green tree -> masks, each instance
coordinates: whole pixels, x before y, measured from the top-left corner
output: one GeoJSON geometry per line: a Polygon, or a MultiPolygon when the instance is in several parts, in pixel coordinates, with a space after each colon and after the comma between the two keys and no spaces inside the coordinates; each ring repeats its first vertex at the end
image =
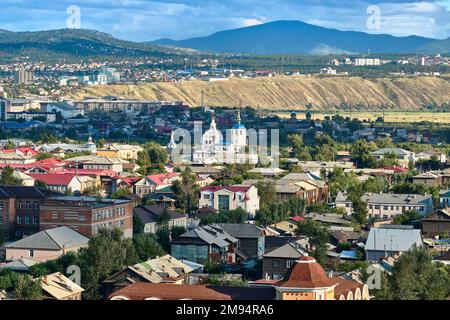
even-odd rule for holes
{"type": "Polygon", "coordinates": [[[186,232],[186,228],[182,226],[173,226],[171,230],[171,238],[174,239],[183,234],[186,232]]]}
{"type": "Polygon", "coordinates": [[[82,273],[82,286],[85,290],[84,296],[88,299],[96,300],[102,297],[101,286],[101,282],[113,274],[119,271],[125,267],[137,263],[139,259],[133,244],[132,239],[124,239],[121,229],[111,229],[101,228],[96,236],[90,239],[88,248],[82,248],[79,252],[79,263],[82,273]]]}
{"type": "Polygon", "coordinates": [[[170,230],[168,226],[163,226],[157,229],[156,236],[157,240],[160,245],[164,250],[165,252],[170,253],[171,249],[171,234],[170,230]]]}
{"type": "Polygon", "coordinates": [[[35,184],[35,187],[43,190],[47,190],[48,188],[48,186],[46,182],[40,180],[36,180],[34,186],[35,184]]]}
{"type": "Polygon", "coordinates": [[[150,234],[141,234],[133,236],[133,242],[135,249],[140,261],[146,261],[155,258],[155,257],[164,255],[164,250],[158,243],[154,235],[150,234]]]}
{"type": "Polygon", "coordinates": [[[308,237],[310,245],[314,246],[313,247],[313,255],[320,264],[326,264],[327,243],[329,242],[329,234],[326,228],[319,223],[315,221],[311,220],[305,220],[303,221],[299,221],[297,225],[297,234],[302,235],[308,237]]]}
{"type": "Polygon", "coordinates": [[[46,159],[51,158],[54,156],[50,153],[43,152],[39,153],[36,157],[36,161],[40,161],[46,159]]]}
{"type": "Polygon", "coordinates": [[[113,199],[119,199],[123,197],[127,196],[131,193],[129,189],[124,187],[117,190],[112,196],[113,199]]]}
{"type": "Polygon", "coordinates": [[[23,185],[23,181],[19,178],[14,177],[14,171],[12,167],[8,166],[6,166],[2,171],[0,177],[0,185],[19,185],[17,186],[23,185]]]}
{"type": "Polygon", "coordinates": [[[377,146],[364,140],[358,140],[351,147],[350,151],[354,158],[358,168],[375,168],[377,164],[376,159],[371,153],[377,149],[377,146]]]}
{"type": "Polygon", "coordinates": [[[254,186],[256,187],[258,191],[258,195],[260,198],[260,204],[263,205],[267,205],[271,203],[276,201],[277,197],[277,192],[275,188],[274,183],[271,181],[258,181],[256,185],[254,186]]]}
{"type": "Polygon", "coordinates": [[[198,200],[199,189],[196,183],[196,177],[188,166],[181,174],[181,180],[177,180],[173,185],[172,189],[177,201],[177,206],[183,210],[189,215],[192,211],[196,209],[198,200]]]}
{"type": "Polygon", "coordinates": [[[394,265],[392,275],[384,274],[381,280],[381,288],[375,292],[375,297],[380,300],[445,300],[449,298],[450,294],[450,278],[449,267],[438,263],[434,263],[431,254],[426,248],[420,247],[414,247],[410,250],[402,254],[394,265]]]}
{"type": "Polygon", "coordinates": [[[26,275],[19,275],[16,282],[14,286],[14,294],[18,300],[41,300],[43,295],[42,292],[41,284],[40,280],[33,280],[30,276],[26,275]]]}

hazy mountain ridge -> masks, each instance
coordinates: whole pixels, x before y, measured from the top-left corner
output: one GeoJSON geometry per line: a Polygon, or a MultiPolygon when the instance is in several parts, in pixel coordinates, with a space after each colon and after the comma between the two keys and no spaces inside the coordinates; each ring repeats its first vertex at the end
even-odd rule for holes
{"type": "MultiPolygon", "coordinates": [[[[316,49],[321,47],[328,48],[325,53],[341,53],[345,52],[364,53],[409,53],[439,51],[442,41],[418,36],[397,37],[385,34],[374,34],[352,31],[341,31],[317,26],[298,21],[276,21],[265,24],[218,32],[206,37],[200,37],[177,41],[169,39],[163,39],[152,42],[155,44],[187,47],[200,50],[218,52],[269,54],[316,54],[321,52],[316,49]]],[[[444,44],[442,48],[448,48],[444,44]]]]}

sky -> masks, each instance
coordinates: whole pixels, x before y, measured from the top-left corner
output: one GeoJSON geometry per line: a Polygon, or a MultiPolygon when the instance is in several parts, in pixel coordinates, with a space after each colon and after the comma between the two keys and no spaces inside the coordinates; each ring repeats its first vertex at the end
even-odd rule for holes
{"type": "Polygon", "coordinates": [[[0,15],[0,28],[12,31],[32,31],[78,27],[106,32],[121,39],[137,41],[149,41],[161,38],[182,39],[208,35],[218,31],[254,25],[279,20],[299,20],[316,25],[343,30],[352,30],[373,33],[385,33],[397,36],[416,35],[435,38],[450,38],[450,0],[428,1],[400,0],[1,0],[0,15]]]}

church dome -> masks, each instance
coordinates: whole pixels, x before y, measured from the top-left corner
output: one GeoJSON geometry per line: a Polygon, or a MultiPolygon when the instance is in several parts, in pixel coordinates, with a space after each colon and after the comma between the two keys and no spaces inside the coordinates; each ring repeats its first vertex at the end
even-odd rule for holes
{"type": "Polygon", "coordinates": [[[245,126],[239,123],[237,125],[236,123],[233,127],[233,129],[246,129],[245,126]]]}

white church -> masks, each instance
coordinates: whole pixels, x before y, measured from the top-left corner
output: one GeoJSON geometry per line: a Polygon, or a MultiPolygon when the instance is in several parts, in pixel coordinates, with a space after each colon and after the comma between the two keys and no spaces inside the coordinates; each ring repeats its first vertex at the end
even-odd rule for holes
{"type": "MultiPolygon", "coordinates": [[[[247,130],[241,122],[240,111],[238,112],[238,123],[233,126],[232,129],[228,129],[225,137],[230,139],[227,141],[221,131],[217,129],[215,118],[213,115],[210,127],[202,136],[200,144],[194,145],[192,157],[190,160],[195,164],[210,164],[233,163],[243,163],[258,164],[258,156],[257,152],[252,153],[251,154],[247,137],[247,130]]],[[[172,149],[176,144],[173,135],[167,148],[172,149]]]]}

